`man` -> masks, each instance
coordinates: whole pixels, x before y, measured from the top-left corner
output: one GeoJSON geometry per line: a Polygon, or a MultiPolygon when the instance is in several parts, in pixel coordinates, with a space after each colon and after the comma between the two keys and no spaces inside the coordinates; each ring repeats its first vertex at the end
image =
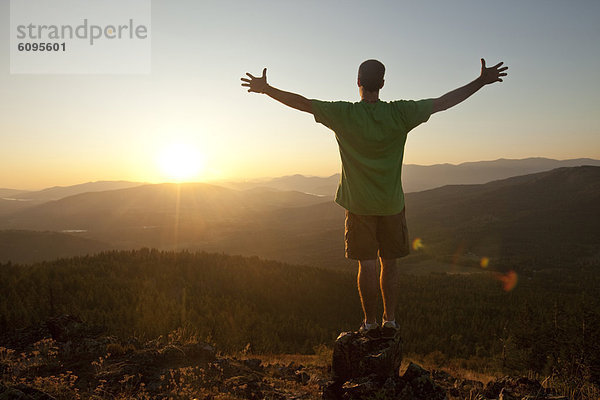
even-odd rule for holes
{"type": "Polygon", "coordinates": [[[342,163],[342,173],[336,196],[336,202],[346,209],[345,232],[345,250],[347,258],[358,260],[358,289],[364,314],[364,320],[359,330],[369,337],[383,336],[392,337],[399,327],[394,318],[398,299],[398,271],[397,260],[409,254],[409,243],[404,210],[404,195],[401,182],[401,172],[405,141],[409,131],[429,119],[430,115],[450,108],[462,102],[486,85],[502,81],[508,67],[502,67],[502,62],[488,68],[481,58],[481,73],[477,79],[438,98],[415,101],[401,101],[386,102],[379,100],[379,90],[384,86],[385,66],[377,60],[368,60],[360,64],[357,81],[361,101],[354,103],[341,101],[331,102],[307,99],[300,95],[276,89],[267,83],[265,67],[260,78],[247,73],[248,78],[241,78],[249,92],[263,93],[287,106],[313,114],[315,119],[335,132],[342,163]],[[380,330],[376,320],[376,301],[379,289],[382,294],[384,311],[380,330]],[[378,260],[382,266],[378,281],[377,275],[378,260]]]}

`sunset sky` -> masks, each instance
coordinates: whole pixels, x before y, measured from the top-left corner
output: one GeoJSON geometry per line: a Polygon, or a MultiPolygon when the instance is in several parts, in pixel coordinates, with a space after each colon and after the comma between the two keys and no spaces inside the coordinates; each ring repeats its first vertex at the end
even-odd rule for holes
{"type": "Polygon", "coordinates": [[[600,2],[596,0],[560,1],[294,1],[172,1],[152,1],[152,73],[145,75],[10,75],[9,63],[9,1],[0,1],[0,138],[0,188],[34,189],[99,180],[167,181],[171,178],[168,169],[182,151],[202,161],[191,167],[191,180],[244,179],[297,173],[324,176],[339,172],[340,164],[334,134],[307,114],[283,106],[263,95],[247,93],[239,84],[246,71],[257,75],[267,66],[270,85],[321,100],[360,100],[355,80],[359,63],[373,57],[386,64],[386,81],[380,97],[384,100],[435,98],[478,77],[481,56],[491,65],[503,60],[510,68],[506,82],[490,85],[456,108],[437,114],[409,135],[404,163],[432,164],[538,156],[561,159],[587,157],[600,159],[600,2]]]}

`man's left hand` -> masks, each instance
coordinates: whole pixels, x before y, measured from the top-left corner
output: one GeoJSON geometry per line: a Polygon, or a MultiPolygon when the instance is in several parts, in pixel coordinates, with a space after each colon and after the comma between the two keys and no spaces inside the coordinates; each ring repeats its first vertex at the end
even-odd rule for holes
{"type": "Polygon", "coordinates": [[[243,80],[242,86],[249,87],[248,92],[264,93],[268,87],[266,75],[267,68],[263,68],[263,72],[261,77],[256,77],[247,72],[246,74],[250,79],[245,78],[241,78],[242,82],[243,80]]]}

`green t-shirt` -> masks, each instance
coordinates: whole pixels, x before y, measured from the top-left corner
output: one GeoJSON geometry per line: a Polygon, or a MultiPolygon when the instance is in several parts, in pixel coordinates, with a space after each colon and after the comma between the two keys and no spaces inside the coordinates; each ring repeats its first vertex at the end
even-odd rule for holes
{"type": "Polygon", "coordinates": [[[334,131],[339,147],[342,164],[342,173],[335,200],[341,206],[353,213],[361,215],[392,215],[401,212],[404,207],[404,196],[401,180],[401,174],[405,143],[408,132],[420,124],[428,120],[432,112],[432,99],[416,101],[401,100],[390,102],[379,101],[375,103],[359,102],[354,103],[341,101],[333,102],[311,100],[312,108],[315,120],[334,131]]]}

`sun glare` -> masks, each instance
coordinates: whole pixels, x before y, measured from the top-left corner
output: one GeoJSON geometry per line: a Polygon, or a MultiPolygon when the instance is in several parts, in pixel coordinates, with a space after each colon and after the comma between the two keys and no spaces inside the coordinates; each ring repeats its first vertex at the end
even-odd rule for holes
{"type": "Polygon", "coordinates": [[[181,182],[190,181],[198,178],[203,168],[203,158],[201,154],[198,150],[191,146],[186,145],[182,143],[175,143],[163,148],[158,157],[158,162],[162,176],[170,181],[181,182]]]}

